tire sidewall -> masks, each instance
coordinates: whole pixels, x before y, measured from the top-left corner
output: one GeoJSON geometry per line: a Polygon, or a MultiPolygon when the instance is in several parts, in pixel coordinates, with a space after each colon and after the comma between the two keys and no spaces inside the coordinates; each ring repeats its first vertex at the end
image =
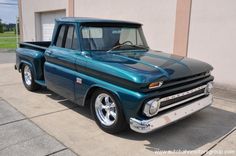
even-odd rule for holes
{"type": "Polygon", "coordinates": [[[125,119],[124,114],[122,110],[122,108],[117,97],[113,94],[108,91],[100,89],[94,92],[91,98],[91,102],[90,106],[91,108],[91,112],[95,121],[100,128],[105,131],[109,133],[117,133],[123,130],[127,127],[127,123],[125,119]],[[95,109],[95,101],[98,95],[102,94],[100,93],[104,93],[109,95],[114,101],[116,105],[117,113],[117,118],[115,122],[110,126],[107,126],[101,123],[97,116],[95,109]]]}
{"type": "Polygon", "coordinates": [[[34,91],[34,90],[38,89],[38,87],[35,83],[34,80],[34,76],[32,71],[33,71],[31,67],[32,66],[30,66],[26,64],[25,64],[23,65],[22,66],[22,80],[24,85],[26,89],[30,91],[34,91]],[[31,76],[31,85],[29,85],[25,82],[25,78],[24,74],[25,66],[28,66],[30,70],[31,76]]]}

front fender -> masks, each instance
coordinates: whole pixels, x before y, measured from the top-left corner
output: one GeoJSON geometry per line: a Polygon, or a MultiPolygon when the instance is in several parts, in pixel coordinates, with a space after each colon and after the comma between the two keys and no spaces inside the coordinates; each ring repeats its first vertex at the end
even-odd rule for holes
{"type": "Polygon", "coordinates": [[[142,94],[141,93],[130,90],[117,86],[110,84],[100,85],[102,84],[95,84],[97,85],[93,85],[90,89],[94,87],[103,89],[108,91],[112,93],[118,98],[119,102],[120,103],[126,118],[129,122],[129,118],[134,116],[137,117],[137,114],[139,111],[145,98],[143,97],[146,97],[142,94]]]}
{"type": "Polygon", "coordinates": [[[136,117],[138,112],[140,109],[145,98],[145,94],[141,93],[118,86],[102,80],[79,73],[78,74],[77,72],[76,77],[78,77],[82,80],[82,84],[75,83],[75,91],[76,103],[80,104],[81,105],[85,105],[86,99],[87,98],[91,98],[89,93],[95,88],[100,88],[108,91],[116,95],[120,103],[124,113],[127,120],[128,122],[130,117],[136,117]]]}

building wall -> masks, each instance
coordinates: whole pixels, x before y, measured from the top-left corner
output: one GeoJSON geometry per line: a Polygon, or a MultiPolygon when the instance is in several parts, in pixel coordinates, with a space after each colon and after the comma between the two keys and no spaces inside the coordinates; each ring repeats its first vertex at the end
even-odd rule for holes
{"type": "Polygon", "coordinates": [[[194,58],[202,60],[207,62],[213,65],[214,69],[213,74],[215,76],[215,80],[216,84],[222,87],[231,88],[236,88],[236,25],[236,1],[234,0],[197,0],[193,0],[192,3],[191,19],[190,24],[189,42],[188,49],[188,56],[194,58]]]}
{"type": "Polygon", "coordinates": [[[154,49],[172,53],[173,49],[174,34],[175,26],[175,22],[176,4],[177,0],[150,0],[146,1],[140,0],[119,0],[115,1],[107,0],[98,0],[100,1],[92,0],[74,0],[74,16],[91,17],[106,18],[122,20],[126,20],[137,21],[143,23],[143,27],[146,38],[149,45],[152,49],[154,49]]]}
{"type": "Polygon", "coordinates": [[[68,7],[68,0],[26,0],[21,0],[21,10],[22,18],[23,36],[22,40],[25,41],[35,41],[38,31],[36,31],[36,29],[38,25],[37,17],[39,12],[43,12],[59,10],[65,10],[67,11],[66,14],[69,14],[67,7],[68,7]]]}

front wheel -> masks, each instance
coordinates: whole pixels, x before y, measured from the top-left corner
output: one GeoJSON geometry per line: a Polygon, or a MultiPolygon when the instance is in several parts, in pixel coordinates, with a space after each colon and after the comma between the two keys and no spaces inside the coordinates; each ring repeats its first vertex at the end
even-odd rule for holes
{"type": "Polygon", "coordinates": [[[122,131],[126,129],[127,127],[127,123],[125,120],[122,109],[117,99],[114,95],[107,91],[103,90],[98,90],[93,93],[91,101],[91,111],[97,124],[100,128],[106,132],[114,134],[122,131]]]}
{"type": "Polygon", "coordinates": [[[34,91],[40,88],[40,86],[34,82],[34,77],[32,73],[33,73],[32,70],[29,65],[23,65],[21,69],[23,70],[21,70],[22,72],[22,80],[24,85],[26,89],[30,91],[34,91]]]}

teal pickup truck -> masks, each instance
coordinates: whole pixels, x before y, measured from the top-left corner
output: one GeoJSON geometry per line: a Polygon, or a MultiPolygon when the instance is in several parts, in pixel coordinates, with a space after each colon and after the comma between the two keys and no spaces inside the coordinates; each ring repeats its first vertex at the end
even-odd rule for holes
{"type": "Polygon", "coordinates": [[[140,23],[132,22],[100,19],[88,18],[65,18],[56,19],[56,22],[51,42],[25,42],[20,44],[20,47],[16,51],[16,62],[15,69],[21,72],[24,85],[29,91],[34,91],[43,86],[60,95],[81,106],[90,105],[91,111],[98,126],[103,130],[109,133],[117,133],[129,127],[136,132],[147,133],[167,125],[198,111],[212,104],[212,97],[211,93],[213,78],[211,75],[212,67],[208,64],[197,60],[156,51],[150,49],[145,39],[140,23]]]}

